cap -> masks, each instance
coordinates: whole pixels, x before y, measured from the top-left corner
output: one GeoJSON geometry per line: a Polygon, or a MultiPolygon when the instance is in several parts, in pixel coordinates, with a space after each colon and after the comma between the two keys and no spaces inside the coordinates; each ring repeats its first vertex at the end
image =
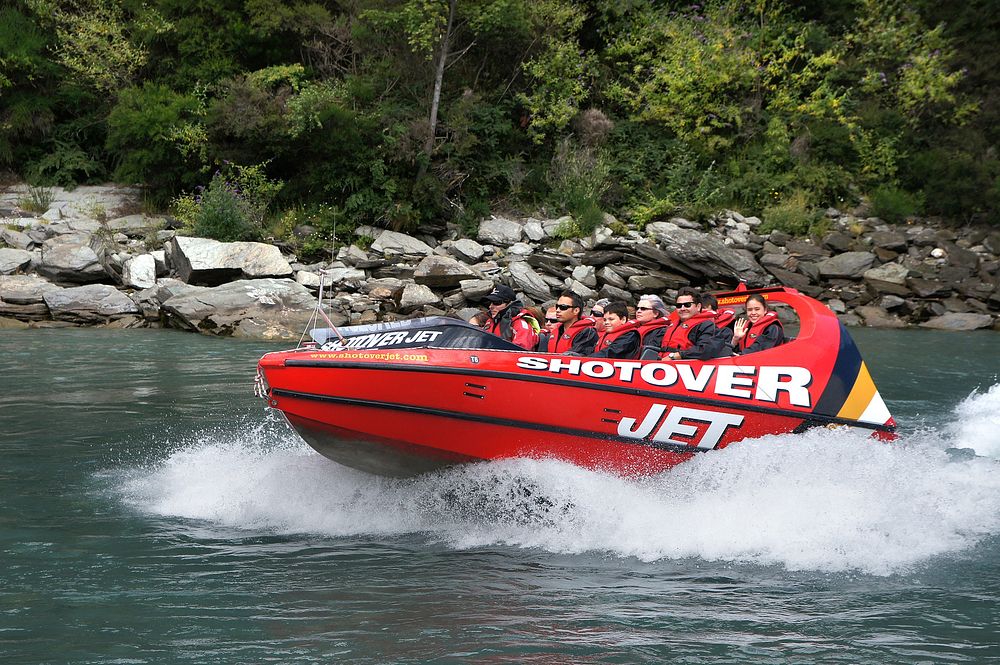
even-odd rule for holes
{"type": "Polygon", "coordinates": [[[513,289],[505,285],[500,284],[495,287],[493,291],[483,299],[487,301],[495,304],[511,302],[516,299],[516,295],[513,289]]]}

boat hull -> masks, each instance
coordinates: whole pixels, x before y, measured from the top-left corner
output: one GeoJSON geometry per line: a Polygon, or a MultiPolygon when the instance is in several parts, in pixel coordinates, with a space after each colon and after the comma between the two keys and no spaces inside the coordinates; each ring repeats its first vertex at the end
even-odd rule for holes
{"type": "MultiPolygon", "coordinates": [[[[737,441],[772,434],[800,432],[812,427],[850,425],[888,436],[895,426],[846,332],[832,315],[816,322],[817,317],[802,317],[805,340],[745,357],[679,362],[595,359],[532,353],[514,348],[364,348],[302,349],[265,355],[258,364],[270,406],[281,411],[308,444],[330,459],[359,470],[389,476],[411,476],[457,464],[517,457],[549,458],[628,475],[658,473],[702,453],[723,448],[737,441]],[[824,354],[808,342],[821,326],[833,337],[824,354]]],[[[408,330],[366,336],[375,343],[409,343],[434,337],[416,321],[408,330]]],[[[464,325],[436,323],[438,328],[464,325]]]]}

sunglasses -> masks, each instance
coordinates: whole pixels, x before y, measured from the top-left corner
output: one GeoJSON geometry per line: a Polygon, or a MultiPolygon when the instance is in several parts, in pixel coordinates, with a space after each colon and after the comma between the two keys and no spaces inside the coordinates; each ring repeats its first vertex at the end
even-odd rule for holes
{"type": "Polygon", "coordinates": [[[547,318],[544,320],[548,323],[557,323],[560,321],[556,318],[547,318]]]}
{"type": "Polygon", "coordinates": [[[555,305],[555,308],[561,311],[565,311],[570,309],[574,307],[574,305],[560,304],[555,305]]]}
{"type": "Polygon", "coordinates": [[[597,317],[602,317],[604,316],[604,312],[600,310],[592,310],[590,315],[597,317]]]}
{"type": "Polygon", "coordinates": [[[653,311],[653,308],[650,307],[638,306],[634,309],[637,311],[653,311]]]}
{"type": "Polygon", "coordinates": [[[678,302],[674,304],[678,308],[685,308],[692,307],[696,304],[693,302],[678,302]]]}

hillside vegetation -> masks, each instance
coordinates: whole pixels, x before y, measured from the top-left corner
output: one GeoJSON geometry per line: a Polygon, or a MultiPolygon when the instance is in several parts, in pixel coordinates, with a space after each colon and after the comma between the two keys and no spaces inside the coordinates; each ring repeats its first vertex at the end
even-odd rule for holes
{"type": "Polygon", "coordinates": [[[153,205],[170,205],[202,234],[223,239],[288,236],[297,225],[313,227],[304,251],[362,223],[404,230],[445,219],[469,226],[490,210],[570,212],[585,230],[608,211],[639,224],[683,213],[693,217],[728,205],[808,232],[810,210],[850,206],[867,197],[874,213],[893,222],[917,213],[962,222],[992,219],[1000,201],[1000,39],[1000,19],[989,0],[956,3],[886,0],[647,2],[639,0],[145,0],[13,0],[0,9],[0,165],[38,185],[114,180],[146,185],[153,205]]]}

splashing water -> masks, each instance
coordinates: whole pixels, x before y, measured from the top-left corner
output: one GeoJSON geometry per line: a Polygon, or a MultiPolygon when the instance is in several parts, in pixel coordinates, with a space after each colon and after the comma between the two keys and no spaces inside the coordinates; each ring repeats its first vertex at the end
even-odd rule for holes
{"type": "Polygon", "coordinates": [[[322,458],[286,429],[273,423],[233,432],[207,433],[151,468],[127,470],[118,486],[128,502],[147,513],[199,520],[226,527],[286,534],[310,533],[336,537],[397,537],[408,533],[458,549],[502,545],[564,553],[598,552],[648,561],[694,557],[706,560],[783,566],[789,570],[856,571],[879,575],[903,573],[939,555],[961,555],[985,538],[1000,533],[1000,466],[990,457],[952,454],[948,449],[969,448],[987,456],[1000,453],[1000,385],[984,394],[970,396],[956,409],[956,421],[942,430],[913,433],[892,444],[878,443],[861,431],[816,429],[801,435],[772,435],[699,456],[669,472],[648,478],[623,478],[548,460],[516,460],[467,466],[412,479],[385,479],[353,471],[322,458]]]}

